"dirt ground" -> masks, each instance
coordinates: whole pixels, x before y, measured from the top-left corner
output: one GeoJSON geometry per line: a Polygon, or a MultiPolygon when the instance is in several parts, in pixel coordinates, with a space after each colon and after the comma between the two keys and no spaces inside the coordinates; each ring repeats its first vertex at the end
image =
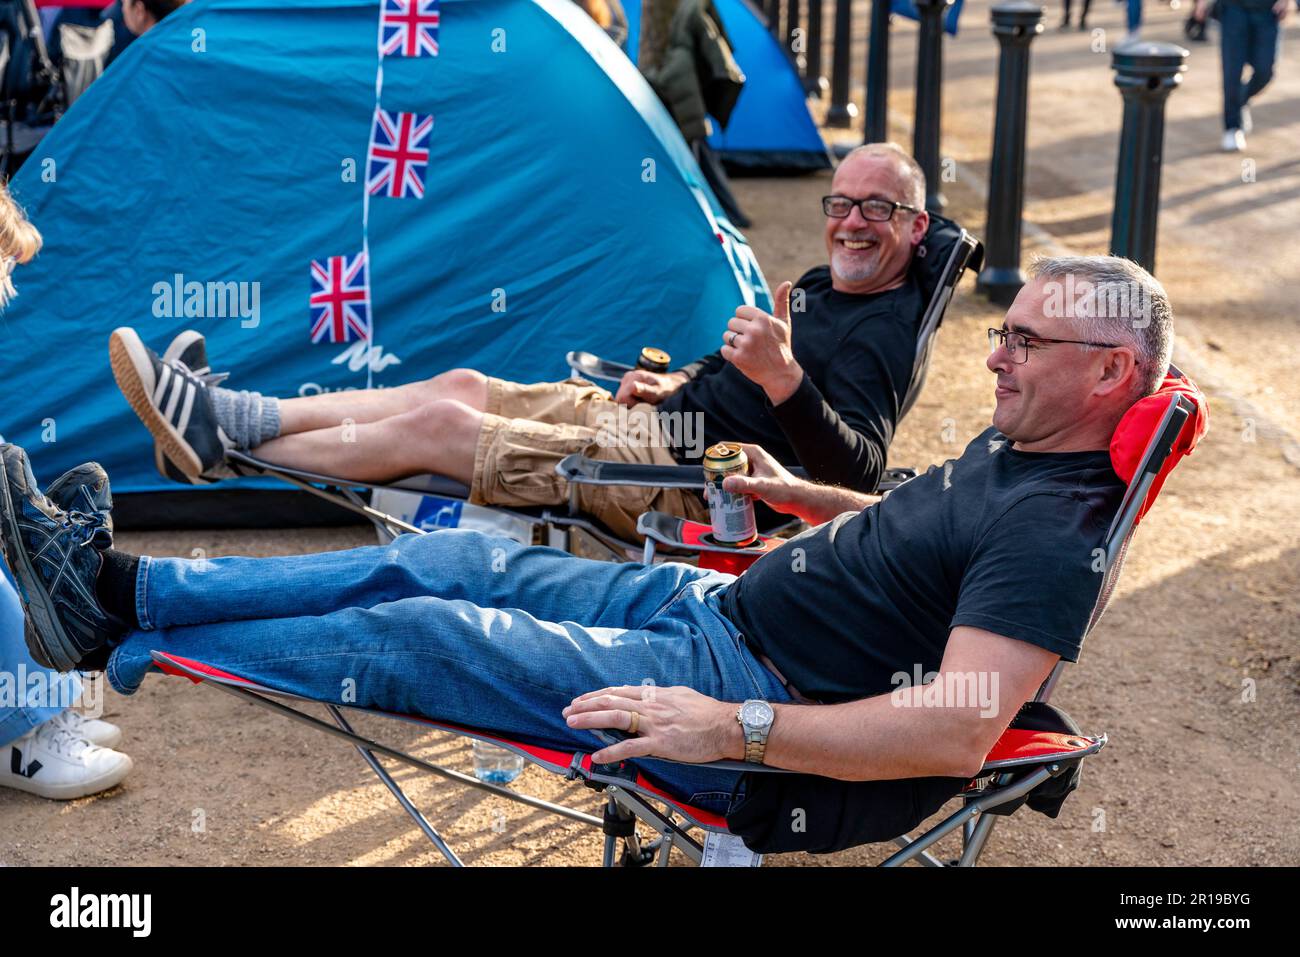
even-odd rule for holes
{"type": "MultiPolygon", "coordinates": [[[[1252,150],[1259,178],[1240,182],[1240,158],[1217,154],[1217,51],[1198,46],[1185,85],[1171,99],[1159,268],[1181,322],[1178,363],[1208,389],[1215,415],[1209,437],[1173,476],[1135,538],[1117,596],[1053,698],[1090,733],[1106,732],[1112,741],[1085,769],[1082,784],[1054,822],[1025,809],[998,825],[982,860],[1000,865],[1293,865],[1300,861],[1298,767],[1300,680],[1300,519],[1294,369],[1300,344],[1291,304],[1300,265],[1285,229],[1300,220],[1300,167],[1289,149],[1300,114],[1300,77],[1287,62],[1257,108],[1252,150]]],[[[119,789],[79,801],[56,804],[0,788],[0,864],[397,865],[443,862],[349,746],[207,688],[160,677],[130,700],[107,693],[106,716],[122,725],[136,769],[119,789]]],[[[1062,246],[1087,253],[1105,250],[1120,111],[1106,58],[1089,51],[1087,37],[1052,31],[1035,41],[1025,253],[1062,246]]],[[[984,367],[983,329],[1002,315],[977,296],[968,277],[947,313],[926,391],[898,432],[891,463],[919,466],[949,458],[986,425],[993,406],[992,377],[984,367]]],[[[393,774],[469,864],[597,864],[596,831],[397,767],[393,774]]],[[[957,181],[946,185],[953,216],[981,234],[994,70],[986,0],[967,5],[962,36],[948,47],[944,152],[957,160],[957,181]]],[[[739,180],[736,191],[757,224],[748,234],[773,285],[824,259],[817,201],[830,184],[826,174],[801,178],[739,180]]],[[[161,555],[289,554],[371,543],[373,533],[359,529],[122,534],[124,549],[161,555]]],[[[460,770],[469,770],[469,748],[457,739],[361,716],[358,729],[460,770]]],[[[896,27],[892,118],[899,141],[906,143],[913,28],[896,27]]],[[[514,787],[598,813],[595,795],[531,768],[514,787]]],[[[771,862],[799,866],[874,864],[893,850],[880,844],[823,857],[785,854],[771,862]]],[[[1149,36],[1174,40],[1180,14],[1148,4],[1149,36]]],[[[1099,3],[1092,21],[1119,38],[1123,8],[1099,3]]],[[[939,845],[939,856],[953,856],[952,837],[939,845]]]]}

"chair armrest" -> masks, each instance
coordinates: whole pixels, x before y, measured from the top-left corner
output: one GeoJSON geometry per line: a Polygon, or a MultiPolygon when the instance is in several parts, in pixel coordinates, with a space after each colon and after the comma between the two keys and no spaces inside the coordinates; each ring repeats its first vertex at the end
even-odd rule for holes
{"type": "MultiPolygon", "coordinates": [[[[703,468],[699,466],[647,465],[601,461],[575,453],[561,460],[556,467],[557,474],[574,484],[643,486],[667,488],[681,488],[701,490],[705,487],[703,468]]],[[[886,474],[898,473],[902,474],[896,485],[916,474],[913,470],[895,469],[886,474]]],[[[806,478],[807,473],[801,466],[788,469],[795,477],[806,478]]]]}
{"type": "Polygon", "coordinates": [[[556,467],[557,473],[572,484],[642,486],[667,488],[704,489],[703,469],[699,466],[665,466],[610,462],[597,460],[575,453],[561,460],[556,467]]]}
{"type": "Polygon", "coordinates": [[[1108,738],[1104,733],[1096,737],[1016,728],[1007,728],[985,759],[980,775],[1027,765],[1040,765],[1055,762],[1073,761],[1098,752],[1106,745],[1108,738]]]}
{"type": "Polygon", "coordinates": [[[736,547],[714,544],[703,537],[713,531],[710,526],[657,511],[650,511],[641,514],[638,519],[637,529],[638,533],[663,545],[680,550],[719,553],[732,556],[760,557],[772,549],[772,539],[762,536],[750,546],[736,547]]]}
{"type": "Polygon", "coordinates": [[[247,452],[238,450],[228,450],[225,455],[226,461],[241,475],[258,474],[291,479],[306,483],[358,490],[386,488],[448,498],[469,499],[470,488],[452,478],[434,474],[424,474],[388,482],[363,482],[271,463],[247,452]]]}
{"type": "Polygon", "coordinates": [[[623,375],[632,370],[632,366],[607,360],[588,352],[576,350],[566,353],[566,362],[574,373],[585,378],[598,381],[621,382],[623,375]]]}
{"type": "Polygon", "coordinates": [[[902,467],[886,469],[882,475],[877,486],[877,493],[882,494],[893,490],[919,473],[913,468],[902,467]]]}

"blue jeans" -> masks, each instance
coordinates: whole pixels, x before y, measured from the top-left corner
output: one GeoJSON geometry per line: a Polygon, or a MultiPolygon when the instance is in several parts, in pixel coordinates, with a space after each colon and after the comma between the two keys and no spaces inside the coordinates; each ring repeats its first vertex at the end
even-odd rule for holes
{"type": "Polygon", "coordinates": [[[1248,9],[1229,1],[1221,4],[1221,58],[1224,99],[1224,124],[1226,130],[1242,128],[1241,108],[1272,80],[1280,36],[1279,24],[1271,9],[1260,10],[1248,9]],[[1242,74],[1247,63],[1253,68],[1249,83],[1242,83],[1242,74]]]}
{"type": "MultiPolygon", "coordinates": [[[[495,731],[533,743],[563,749],[594,750],[602,743],[589,731],[569,729],[560,711],[578,694],[616,685],[685,685],[722,701],[791,700],[780,681],[749,652],[736,629],[719,611],[720,595],[734,577],[681,564],[642,565],[587,561],[550,548],[528,547],[472,531],[454,529],[399,537],[392,545],[294,557],[196,560],[143,558],[135,598],[141,629],[128,633],[110,657],[107,672],[111,684],[124,695],[136,691],[151,666],[150,651],[159,650],[196,659],[280,690],[319,700],[433,718],[495,731]]],[[[740,776],[737,772],[639,760],[646,775],[677,797],[725,814],[740,776]]]]}
{"type": "Polygon", "coordinates": [[[1135,31],[1140,27],[1142,20],[1142,0],[1127,0],[1126,17],[1126,25],[1129,32],[1135,31]]]}
{"type": "Polygon", "coordinates": [[[6,745],[64,710],[63,702],[71,702],[80,691],[80,679],[74,674],[63,675],[40,668],[28,654],[24,637],[23,616],[19,599],[4,566],[0,561],[0,746],[6,745]]]}

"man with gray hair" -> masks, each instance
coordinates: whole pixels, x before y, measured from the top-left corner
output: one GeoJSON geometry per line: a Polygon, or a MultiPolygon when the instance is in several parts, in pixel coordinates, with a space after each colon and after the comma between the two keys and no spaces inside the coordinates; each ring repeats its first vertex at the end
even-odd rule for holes
{"type": "MultiPolygon", "coordinates": [[[[839,165],[822,206],[828,263],[777,289],[773,314],[750,305],[739,305],[723,334],[720,350],[674,371],[629,371],[614,395],[583,380],[522,385],[461,368],[397,388],[345,391],[284,400],[216,387],[194,371],[208,365],[199,334],[187,333],[159,359],[131,328],[116,330],[109,345],[114,374],[128,400],[154,436],[159,467],[199,483],[232,474],[222,465],[226,448],[256,448],[258,457],[280,465],[376,484],[430,471],[470,485],[470,502],[514,507],[568,502],[569,489],[554,467],[571,452],[611,461],[666,465],[699,460],[706,447],[722,440],[760,444],[786,465],[799,464],[820,481],[873,492],[879,480],[910,381],[925,297],[910,266],[928,227],[924,177],[915,161],[897,146],[877,143],[854,151],[839,165]]],[[[581,485],[577,503],[619,535],[634,536],[638,514],[650,508],[707,521],[707,508],[690,490],[581,485]]]]}
{"type": "Polygon", "coordinates": [[[549,747],[592,749],[594,762],[633,761],[673,796],[721,814],[754,851],[829,850],[901,835],[960,791],[1060,659],[1076,661],[1103,579],[1095,558],[1125,489],[1106,451],[1120,418],[1165,370],[1172,318],[1167,299],[1149,275],[1109,258],[1044,262],[989,337],[988,369],[997,377],[994,422],[958,456],[906,482],[883,499],[796,478],[760,448],[749,449],[756,474],[724,480],[729,490],[756,495],[815,526],[762,557],[740,578],[687,565],[596,562],[459,529],[402,536],[390,546],[294,557],[187,560],[95,552],[92,526],[49,509],[21,449],[0,446],[0,542],[22,586],[33,658],[57,668],[104,668],[118,692],[134,693],[160,650],[314,700],[334,701],[345,686],[354,705],[482,727],[549,747]],[[1091,282],[1126,268],[1153,304],[1142,332],[1161,350],[1145,353],[1118,327],[1051,313],[1052,284],[1063,276],[1091,282]],[[724,758],[800,772],[775,776],[691,765],[724,758]],[[790,829],[791,811],[801,808],[805,830],[790,829]]]}
{"type": "Polygon", "coordinates": [[[1171,360],[1173,347],[1172,314],[1167,295],[1162,285],[1147,271],[1130,260],[1111,256],[1071,257],[1041,257],[1031,264],[1030,277],[1043,283],[1045,315],[1064,317],[1073,321],[1075,328],[1089,339],[1116,339],[1131,346],[1139,369],[1134,386],[1141,396],[1153,392],[1159,385],[1171,360]]]}

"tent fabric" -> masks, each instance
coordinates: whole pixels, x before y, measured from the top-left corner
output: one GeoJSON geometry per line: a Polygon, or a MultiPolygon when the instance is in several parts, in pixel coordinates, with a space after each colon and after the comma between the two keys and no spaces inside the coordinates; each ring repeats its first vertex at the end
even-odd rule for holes
{"type": "Polygon", "coordinates": [[[7,344],[0,381],[0,433],[26,446],[43,481],[91,457],[107,467],[117,493],[180,489],[155,473],[150,440],[115,387],[107,361],[107,336],[117,325],[133,325],[158,352],[185,327],[205,333],[214,369],[233,372],[227,385],[285,396],[409,382],[461,365],[525,382],[564,378],[564,351],[578,347],[630,363],[643,345],[659,345],[681,362],[711,351],[735,306],[746,301],[770,308],[770,294],[749,246],[722,214],[667,112],[618,47],[570,0],[443,0],[436,56],[383,58],[381,109],[434,116],[422,196],[364,195],[378,84],[378,3],[364,0],[195,0],[132,44],[71,109],[14,178],[11,189],[46,239],[41,256],[15,274],[20,294],[0,318],[7,344]],[[369,339],[313,343],[309,299],[318,263],[352,262],[363,249],[363,213],[367,213],[369,339]]]}
{"type": "MultiPolygon", "coordinates": [[[[746,0],[713,0],[732,44],[735,59],[747,80],[725,130],[716,121],[708,143],[729,164],[755,170],[772,169],[816,170],[830,168],[831,160],[808,109],[802,80],[778,41],[769,33],[764,15],[746,0]]],[[[629,29],[627,52],[635,60],[639,46],[640,0],[624,3],[629,29]]]]}

